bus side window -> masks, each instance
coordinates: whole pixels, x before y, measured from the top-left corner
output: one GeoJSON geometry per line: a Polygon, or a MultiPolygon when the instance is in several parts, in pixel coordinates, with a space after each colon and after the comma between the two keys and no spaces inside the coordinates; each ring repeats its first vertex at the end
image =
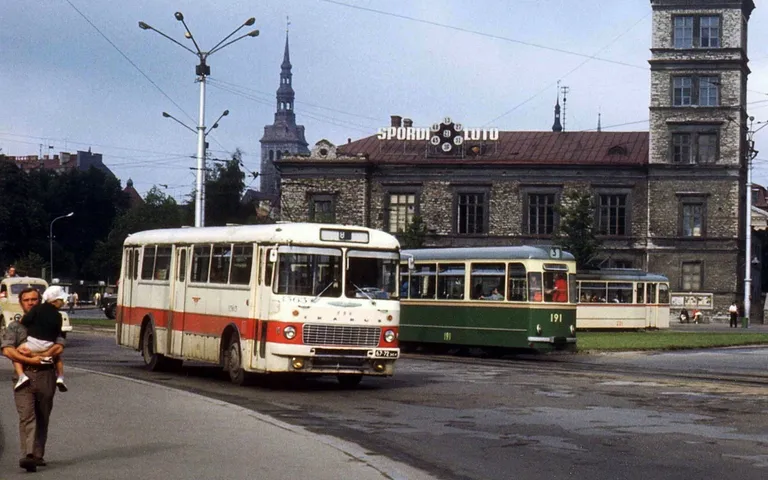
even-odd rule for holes
{"type": "Polygon", "coordinates": [[[251,272],[253,260],[253,245],[234,245],[230,278],[230,284],[248,285],[250,282],[251,272]]]}
{"type": "Polygon", "coordinates": [[[171,247],[162,247],[158,246],[157,249],[153,278],[156,280],[160,280],[167,281],[169,278],[169,272],[171,260],[171,247]]]}
{"type": "Polygon", "coordinates": [[[142,261],[141,276],[141,280],[149,280],[153,279],[154,264],[155,260],[156,246],[154,245],[151,246],[147,245],[144,248],[144,253],[142,261]]]}
{"type": "Polygon", "coordinates": [[[527,290],[526,271],[524,265],[521,263],[510,263],[508,268],[508,300],[513,301],[527,301],[527,290]]]}
{"type": "Polygon", "coordinates": [[[209,266],[210,264],[211,249],[210,245],[205,245],[203,246],[195,246],[193,250],[192,259],[192,264],[191,281],[193,282],[204,283],[208,281],[209,266]]]}
{"type": "Polygon", "coordinates": [[[178,273],[177,277],[178,281],[183,282],[185,281],[186,277],[187,264],[186,262],[187,250],[182,248],[179,253],[178,259],[179,259],[178,269],[178,273]]]}
{"type": "Polygon", "coordinates": [[[131,276],[133,280],[138,280],[138,276],[139,254],[139,250],[138,248],[133,250],[133,265],[132,274],[129,274],[130,278],[131,276]]]}
{"type": "Polygon", "coordinates": [[[263,259],[264,267],[264,286],[271,286],[274,264],[274,263],[270,261],[270,256],[272,249],[265,249],[265,255],[263,259]]]}
{"type": "Polygon", "coordinates": [[[228,279],[231,256],[231,245],[214,245],[211,261],[210,276],[210,283],[228,283],[228,279]]]}

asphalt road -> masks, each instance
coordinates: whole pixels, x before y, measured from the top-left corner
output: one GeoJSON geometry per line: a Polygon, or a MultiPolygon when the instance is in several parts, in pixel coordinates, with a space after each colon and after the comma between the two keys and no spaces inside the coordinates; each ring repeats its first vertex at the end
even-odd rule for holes
{"type": "MultiPolygon", "coordinates": [[[[399,361],[396,375],[390,379],[365,379],[357,390],[342,390],[333,379],[301,381],[272,376],[246,388],[231,385],[216,367],[189,364],[177,372],[152,373],[142,370],[139,353],[115,347],[112,337],[73,333],[65,356],[68,365],[144,380],[234,404],[310,430],[361,445],[372,454],[385,456],[445,479],[649,479],[728,478],[735,475],[741,480],[764,478],[768,475],[768,376],[765,372],[768,358],[768,348],[739,348],[685,353],[551,356],[512,360],[489,360],[407,356],[399,361]]],[[[69,382],[77,389],[76,377],[69,382]]]]}

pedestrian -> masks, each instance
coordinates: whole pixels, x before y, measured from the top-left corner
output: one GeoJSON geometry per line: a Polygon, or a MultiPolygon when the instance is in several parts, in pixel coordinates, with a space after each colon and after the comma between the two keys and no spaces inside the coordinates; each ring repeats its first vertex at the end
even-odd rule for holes
{"type": "MultiPolygon", "coordinates": [[[[27,341],[17,348],[23,353],[41,353],[46,351],[55,344],[56,339],[63,336],[61,330],[63,320],[59,311],[68,295],[60,286],[50,286],[42,294],[43,303],[35,306],[22,317],[21,322],[27,329],[27,341]]],[[[64,383],[63,370],[63,362],[60,356],[54,357],[41,357],[41,361],[47,364],[54,363],[57,376],[56,385],[59,390],[65,393],[68,389],[64,383]]],[[[13,389],[18,390],[27,386],[30,381],[29,377],[24,374],[22,362],[13,362],[18,381],[13,389]]]]}
{"type": "Polygon", "coordinates": [[[66,297],[66,301],[68,308],[68,313],[70,314],[74,313],[75,299],[75,295],[76,294],[72,293],[66,297]]]}
{"type": "Polygon", "coordinates": [[[8,277],[18,277],[15,266],[11,265],[8,269],[5,276],[8,277]]]}
{"type": "Polygon", "coordinates": [[[680,323],[689,323],[690,319],[688,312],[685,308],[683,308],[680,313],[679,317],[680,319],[680,323]]]}
{"type": "Polygon", "coordinates": [[[739,309],[735,300],[729,307],[730,323],[728,328],[738,328],[738,315],[739,309]]]}
{"type": "MultiPolygon", "coordinates": [[[[41,363],[40,358],[46,356],[54,357],[61,355],[65,342],[63,338],[58,338],[55,344],[47,351],[40,354],[23,355],[17,348],[27,340],[27,329],[19,321],[13,321],[8,325],[0,339],[0,350],[9,360],[24,363],[24,372],[30,379],[30,384],[25,388],[14,392],[14,398],[19,419],[19,429],[21,452],[20,467],[30,472],[36,471],[38,466],[46,466],[44,458],[49,423],[55,392],[55,370],[53,365],[41,363]]],[[[22,310],[25,314],[41,301],[40,293],[31,286],[21,291],[18,296],[22,310]]],[[[15,383],[18,378],[12,378],[15,383]]]]}

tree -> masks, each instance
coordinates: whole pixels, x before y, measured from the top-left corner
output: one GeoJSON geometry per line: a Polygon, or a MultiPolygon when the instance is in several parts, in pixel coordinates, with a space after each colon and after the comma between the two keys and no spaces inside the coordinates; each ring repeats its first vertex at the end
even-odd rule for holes
{"type": "Polygon", "coordinates": [[[209,176],[206,180],[205,193],[205,226],[222,226],[228,223],[244,223],[249,215],[240,201],[245,187],[244,181],[245,175],[240,168],[241,162],[241,150],[236,150],[231,159],[222,163],[216,163],[209,176]]]}
{"type": "MultiPolygon", "coordinates": [[[[48,261],[40,255],[34,252],[30,252],[25,256],[13,263],[20,275],[36,277],[44,278],[43,271],[48,265],[48,261]]],[[[46,273],[45,277],[47,277],[46,273]]]]}
{"type": "Polygon", "coordinates": [[[397,235],[402,248],[406,249],[417,248],[421,248],[424,244],[427,231],[427,228],[421,216],[415,215],[404,231],[400,230],[397,235]]]}
{"type": "Polygon", "coordinates": [[[596,234],[594,222],[594,199],[589,191],[571,190],[566,194],[564,199],[557,209],[560,219],[560,226],[557,237],[564,249],[575,256],[578,270],[588,268],[593,264],[600,247],[601,243],[596,234]]]}

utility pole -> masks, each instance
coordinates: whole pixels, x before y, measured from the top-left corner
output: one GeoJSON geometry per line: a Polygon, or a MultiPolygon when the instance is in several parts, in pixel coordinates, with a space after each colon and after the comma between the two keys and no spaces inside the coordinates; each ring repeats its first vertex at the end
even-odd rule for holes
{"type": "Polygon", "coordinates": [[[746,197],[745,201],[746,211],[746,217],[745,222],[746,226],[745,239],[745,267],[744,290],[744,315],[746,319],[745,326],[749,325],[751,308],[752,278],[752,273],[751,269],[752,265],[752,224],[751,220],[752,198],[752,160],[756,157],[759,152],[754,148],[754,135],[768,124],[766,121],[758,122],[764,124],[756,130],[753,129],[754,116],[749,116],[750,126],[747,132],[746,181],[746,197]]]}
{"type": "Polygon", "coordinates": [[[563,102],[561,119],[562,125],[562,131],[565,132],[566,130],[566,110],[567,94],[569,91],[569,87],[567,86],[562,86],[561,88],[563,96],[563,102]]]}

